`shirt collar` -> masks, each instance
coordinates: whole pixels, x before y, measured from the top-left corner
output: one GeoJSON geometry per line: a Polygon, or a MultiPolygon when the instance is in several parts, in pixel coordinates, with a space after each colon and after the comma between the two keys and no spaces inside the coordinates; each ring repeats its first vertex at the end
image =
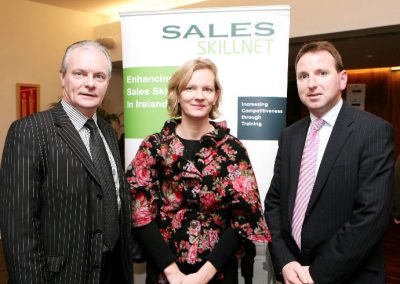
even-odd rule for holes
{"type": "MultiPolygon", "coordinates": [[[[326,123],[332,127],[333,127],[339,114],[341,108],[343,104],[343,100],[341,98],[336,105],[324,115],[321,117],[325,122],[326,123]]],[[[313,121],[318,118],[314,115],[310,113],[311,122],[313,122],[313,121]]]]}
{"type": "MultiPolygon", "coordinates": [[[[84,125],[88,119],[85,115],[84,115],[78,110],[63,99],[62,98],[61,103],[63,108],[67,114],[77,131],[80,131],[84,126],[84,125]]],[[[97,125],[97,116],[96,112],[95,112],[92,118],[95,122],[97,125]]]]}

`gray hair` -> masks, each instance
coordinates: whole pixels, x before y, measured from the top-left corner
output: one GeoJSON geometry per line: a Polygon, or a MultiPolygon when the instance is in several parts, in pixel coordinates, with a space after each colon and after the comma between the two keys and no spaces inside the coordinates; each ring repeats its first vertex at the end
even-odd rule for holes
{"type": "Polygon", "coordinates": [[[82,47],[94,47],[105,55],[108,63],[108,77],[111,78],[112,68],[112,62],[110,53],[106,47],[95,41],[89,40],[85,40],[83,41],[79,41],[74,43],[67,47],[67,48],[63,57],[61,65],[60,72],[64,75],[65,75],[67,68],[67,64],[68,58],[70,54],[74,49],[82,47]]]}

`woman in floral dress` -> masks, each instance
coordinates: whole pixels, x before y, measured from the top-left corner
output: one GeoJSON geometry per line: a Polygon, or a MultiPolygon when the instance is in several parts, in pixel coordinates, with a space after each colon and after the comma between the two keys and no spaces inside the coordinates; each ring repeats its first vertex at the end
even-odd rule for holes
{"type": "Polygon", "coordinates": [[[215,122],[211,120],[218,116],[222,90],[218,78],[216,66],[210,60],[201,58],[187,62],[174,73],[168,85],[168,109],[171,120],[167,120],[161,131],[145,138],[127,171],[128,181],[132,195],[132,219],[147,256],[147,266],[146,283],[188,283],[192,284],[211,283],[237,283],[237,259],[240,255],[241,244],[246,241],[266,243],[270,241],[270,235],[263,217],[256,180],[246,149],[240,141],[230,134],[225,122],[215,122]]]}

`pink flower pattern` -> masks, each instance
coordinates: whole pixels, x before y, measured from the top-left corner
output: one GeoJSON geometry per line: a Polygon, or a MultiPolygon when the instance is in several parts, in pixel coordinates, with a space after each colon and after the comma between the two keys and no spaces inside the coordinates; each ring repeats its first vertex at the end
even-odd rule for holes
{"type": "Polygon", "coordinates": [[[168,120],[164,126],[161,132],[149,136],[142,142],[136,155],[128,168],[127,177],[132,197],[132,221],[134,226],[142,226],[156,220],[163,238],[175,251],[178,262],[192,264],[204,261],[215,246],[223,232],[230,226],[240,236],[255,242],[270,242],[271,238],[263,216],[256,180],[245,148],[239,140],[230,134],[225,123],[213,123],[215,130],[201,138],[202,147],[196,155],[195,161],[189,161],[183,157],[184,146],[175,133],[175,129],[180,120],[168,120]]]}

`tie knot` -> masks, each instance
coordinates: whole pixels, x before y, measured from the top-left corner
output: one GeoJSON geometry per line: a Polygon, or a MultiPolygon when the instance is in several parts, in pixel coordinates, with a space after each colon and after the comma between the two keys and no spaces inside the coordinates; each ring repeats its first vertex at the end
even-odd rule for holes
{"type": "Polygon", "coordinates": [[[93,119],[91,118],[87,120],[85,124],[85,125],[90,131],[98,129],[97,128],[97,127],[93,119]]]}
{"type": "Polygon", "coordinates": [[[312,124],[312,129],[315,131],[319,131],[322,126],[324,125],[325,121],[323,119],[319,118],[317,120],[316,118],[312,124]]]}

